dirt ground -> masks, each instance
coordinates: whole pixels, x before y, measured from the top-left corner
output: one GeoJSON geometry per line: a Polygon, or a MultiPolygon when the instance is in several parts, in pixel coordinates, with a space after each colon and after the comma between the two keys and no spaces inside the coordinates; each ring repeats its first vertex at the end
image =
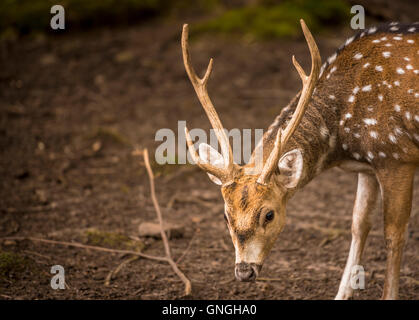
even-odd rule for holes
{"type": "MultiPolygon", "coordinates": [[[[146,172],[139,159],[131,154],[135,146],[148,147],[152,155],[158,144],[153,138],[159,128],[177,129],[177,120],[186,120],[190,128],[209,128],[209,124],[197,100],[183,68],[179,43],[182,20],[121,28],[95,30],[81,34],[69,33],[53,37],[40,37],[2,46],[0,65],[0,177],[0,237],[28,236],[117,247],[144,245],[143,251],[150,254],[163,254],[162,241],[150,238],[138,238],[138,224],[155,219],[146,172]]],[[[223,217],[223,202],[218,188],[199,170],[190,166],[154,166],[158,196],[166,220],[184,225],[183,237],[171,239],[173,255],[178,258],[189,248],[179,264],[194,286],[191,299],[331,299],[336,294],[350,245],[351,212],[356,188],[356,175],[333,169],[316,178],[289,203],[287,225],[259,275],[273,280],[244,283],[234,281],[234,251],[223,217]]],[[[166,264],[141,259],[126,265],[106,287],[103,283],[109,272],[118,266],[127,256],[25,241],[0,241],[1,252],[12,252],[15,265],[0,278],[0,299],[176,299],[182,297],[183,285],[166,264]],[[51,265],[64,265],[68,287],[64,291],[50,288],[51,265]]],[[[191,43],[194,66],[200,71],[211,57],[215,58],[213,76],[209,85],[209,91],[226,128],[267,128],[275,116],[300,88],[300,80],[291,63],[292,53],[308,69],[309,55],[304,39],[261,42],[205,36],[191,43]]],[[[375,299],[381,296],[386,256],[382,231],[382,217],[377,209],[363,262],[366,272],[366,289],[355,293],[355,299],[375,299]]],[[[400,299],[419,299],[419,268],[417,250],[419,242],[419,175],[416,176],[413,206],[401,275],[400,299]]],[[[325,60],[352,32],[344,28],[315,36],[325,60]]]]}

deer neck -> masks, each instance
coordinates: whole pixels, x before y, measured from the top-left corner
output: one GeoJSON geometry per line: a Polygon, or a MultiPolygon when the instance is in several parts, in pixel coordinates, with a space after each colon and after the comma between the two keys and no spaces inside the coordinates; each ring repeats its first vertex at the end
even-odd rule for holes
{"type": "MultiPolygon", "coordinates": [[[[296,189],[301,188],[322,172],[331,167],[340,160],[336,151],[336,145],[338,126],[337,124],[339,117],[337,110],[340,109],[333,106],[327,106],[321,96],[315,94],[307,107],[304,117],[291,138],[283,150],[283,154],[295,149],[299,149],[303,156],[303,172],[299,183],[296,189]]],[[[276,135],[279,128],[284,129],[292,115],[298,102],[299,94],[297,95],[275,120],[273,124],[268,129],[264,137],[264,157],[268,154],[273,145],[272,141],[276,135]]]]}

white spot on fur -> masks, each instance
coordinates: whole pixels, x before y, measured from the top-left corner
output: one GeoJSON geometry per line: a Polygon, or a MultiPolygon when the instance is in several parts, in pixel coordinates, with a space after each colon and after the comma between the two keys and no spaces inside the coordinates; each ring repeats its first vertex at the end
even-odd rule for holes
{"type": "Polygon", "coordinates": [[[384,52],[382,53],[383,57],[388,58],[391,56],[391,52],[385,51],[387,52],[384,52]]]}
{"type": "Polygon", "coordinates": [[[349,149],[348,148],[348,145],[346,144],[342,144],[342,148],[345,150],[349,149]]]}
{"type": "Polygon", "coordinates": [[[353,94],[355,95],[359,92],[360,88],[358,86],[353,89],[353,94]]]}
{"type": "Polygon", "coordinates": [[[398,41],[402,40],[402,37],[398,36],[394,36],[396,37],[393,37],[393,39],[398,41]]]}
{"type": "Polygon", "coordinates": [[[392,31],[398,31],[399,29],[399,27],[394,26],[389,29],[392,31]]]}
{"type": "Polygon", "coordinates": [[[335,54],[328,58],[327,60],[329,64],[331,64],[336,60],[337,54],[336,52],[335,54]]]}
{"type": "Polygon", "coordinates": [[[363,67],[364,68],[366,68],[371,64],[368,62],[364,64],[363,67]]]}
{"type": "Polygon", "coordinates": [[[374,159],[374,154],[370,151],[368,151],[367,154],[369,159],[372,159],[370,160],[374,159]]]}
{"type": "Polygon", "coordinates": [[[396,104],[394,107],[394,109],[396,112],[400,112],[401,108],[400,105],[396,104]]]}
{"type": "Polygon", "coordinates": [[[373,43],[380,43],[380,40],[378,39],[376,39],[371,42],[373,43]]]}
{"type": "Polygon", "coordinates": [[[414,118],[416,122],[419,122],[419,115],[415,115],[414,118]]]}
{"type": "Polygon", "coordinates": [[[412,70],[413,68],[413,66],[409,64],[406,66],[407,71],[408,70],[412,70]]]}
{"type": "Polygon", "coordinates": [[[373,27],[368,30],[368,34],[372,34],[376,32],[377,30],[377,28],[375,27],[373,27]]]}
{"type": "Polygon", "coordinates": [[[352,114],[351,113],[347,113],[346,115],[345,113],[345,118],[348,119],[352,118],[352,114]]]}
{"type": "Polygon", "coordinates": [[[394,85],[396,86],[400,86],[400,82],[398,81],[394,81],[394,85]]]}
{"type": "Polygon", "coordinates": [[[358,133],[354,133],[353,135],[354,137],[359,139],[360,138],[360,134],[358,133]]]}
{"type": "Polygon", "coordinates": [[[413,32],[417,29],[414,27],[410,28],[409,27],[408,32],[413,32]]]}
{"type": "Polygon", "coordinates": [[[331,100],[335,100],[335,96],[333,95],[329,95],[329,97],[331,100]]]}
{"type": "Polygon", "coordinates": [[[358,53],[354,55],[354,59],[358,60],[362,58],[364,56],[360,53],[358,53]]]}
{"type": "Polygon", "coordinates": [[[356,96],[351,95],[350,95],[348,99],[348,102],[352,103],[353,101],[354,103],[355,97],[356,96]]]}
{"type": "Polygon", "coordinates": [[[379,94],[378,97],[379,100],[382,101],[383,101],[383,95],[379,94]]]}
{"type": "Polygon", "coordinates": [[[396,69],[397,73],[402,74],[406,73],[405,72],[402,68],[399,67],[396,69]]]}
{"type": "Polygon", "coordinates": [[[345,45],[346,47],[348,45],[354,40],[355,36],[352,37],[346,40],[345,45]]]}
{"type": "Polygon", "coordinates": [[[376,125],[377,123],[376,119],[368,118],[364,119],[363,118],[363,122],[367,125],[376,125]]]}
{"type": "Polygon", "coordinates": [[[407,43],[413,44],[414,42],[414,40],[410,39],[409,40],[408,38],[407,43]]]}
{"type": "Polygon", "coordinates": [[[378,137],[378,133],[376,131],[372,131],[369,133],[372,138],[377,139],[378,137]]]}
{"type": "Polygon", "coordinates": [[[393,45],[390,43],[385,44],[386,47],[391,47],[393,45]]]}
{"type": "Polygon", "coordinates": [[[355,152],[355,153],[352,154],[355,159],[359,160],[361,158],[360,154],[355,152]]]}
{"type": "Polygon", "coordinates": [[[326,67],[326,63],[324,63],[321,67],[319,75],[319,79],[320,78],[324,71],[326,67]]]}
{"type": "Polygon", "coordinates": [[[389,138],[392,143],[396,144],[397,143],[397,139],[396,138],[393,134],[389,134],[389,138]]]}
{"type": "Polygon", "coordinates": [[[407,111],[405,114],[406,119],[410,121],[411,120],[411,116],[410,112],[407,111]]]}
{"type": "Polygon", "coordinates": [[[350,132],[350,128],[346,127],[345,126],[344,130],[347,134],[348,133],[350,132]]]}
{"type": "Polygon", "coordinates": [[[376,65],[375,70],[381,72],[383,71],[383,67],[381,66],[377,66],[376,65]]]}
{"type": "Polygon", "coordinates": [[[386,158],[386,154],[385,153],[380,151],[379,154],[378,152],[379,157],[384,158],[386,158]]]}
{"type": "Polygon", "coordinates": [[[392,154],[395,159],[399,159],[400,158],[398,153],[394,153],[392,154]]]}
{"type": "Polygon", "coordinates": [[[362,91],[365,92],[371,91],[372,85],[370,84],[371,85],[367,85],[362,88],[362,91]]]}

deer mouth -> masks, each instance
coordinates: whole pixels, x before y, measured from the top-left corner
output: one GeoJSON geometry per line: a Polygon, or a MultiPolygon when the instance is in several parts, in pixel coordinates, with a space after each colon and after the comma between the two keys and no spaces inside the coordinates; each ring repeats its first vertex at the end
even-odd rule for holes
{"type": "Polygon", "coordinates": [[[238,281],[245,282],[251,282],[255,281],[260,271],[262,266],[260,264],[252,263],[240,262],[242,263],[237,263],[235,267],[235,276],[238,281]]]}

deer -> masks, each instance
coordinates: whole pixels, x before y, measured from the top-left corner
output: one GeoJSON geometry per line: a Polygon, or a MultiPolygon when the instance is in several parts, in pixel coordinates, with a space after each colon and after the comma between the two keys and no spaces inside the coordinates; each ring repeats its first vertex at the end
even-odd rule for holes
{"type": "Polygon", "coordinates": [[[220,152],[208,144],[200,143],[198,153],[187,128],[185,133],[188,150],[194,163],[207,173],[211,180],[221,187],[221,194],[224,200],[224,215],[235,250],[235,278],[240,281],[255,281],[267,256],[285,225],[287,204],[294,194],[322,172],[334,167],[357,174],[357,189],[352,213],[351,242],[347,260],[335,299],[351,299],[354,291],[351,285],[352,268],[360,264],[368,234],[372,226],[371,217],[380,197],[384,224],[384,237],[387,256],[382,299],[398,299],[401,261],[412,204],[412,195],[414,176],[419,163],[419,89],[418,85],[419,67],[419,23],[403,24],[396,22],[361,30],[349,39],[322,65],[320,53],[315,41],[305,22],[301,18],[300,22],[311,56],[311,70],[308,76],[293,55],[292,61],[302,81],[302,88],[274,120],[253,152],[250,161],[243,165],[234,163],[232,150],[226,133],[208,93],[207,86],[213,65],[212,58],[203,77],[198,77],[191,63],[188,41],[189,28],[186,23],[183,27],[181,43],[184,66],[198,98],[214,130],[220,146],[220,152]]]}

